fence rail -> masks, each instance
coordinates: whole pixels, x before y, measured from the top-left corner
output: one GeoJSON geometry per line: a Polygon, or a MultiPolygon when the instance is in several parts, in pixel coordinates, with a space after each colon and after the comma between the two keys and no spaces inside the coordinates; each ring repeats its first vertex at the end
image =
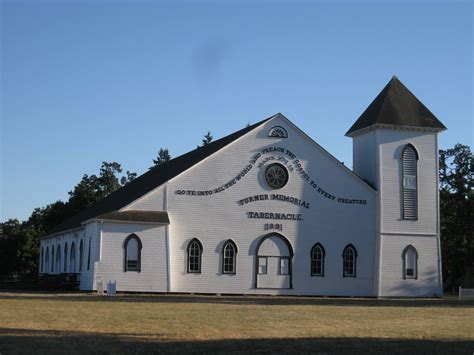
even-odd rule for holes
{"type": "Polygon", "coordinates": [[[460,285],[459,287],[459,300],[474,300],[474,289],[462,288],[460,285]]]}

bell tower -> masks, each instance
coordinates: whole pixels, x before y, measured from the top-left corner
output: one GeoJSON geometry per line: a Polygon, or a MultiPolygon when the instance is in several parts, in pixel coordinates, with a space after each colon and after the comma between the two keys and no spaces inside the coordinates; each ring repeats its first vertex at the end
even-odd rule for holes
{"type": "Polygon", "coordinates": [[[376,221],[378,233],[378,275],[376,279],[375,292],[378,296],[404,295],[409,296],[442,296],[441,261],[439,231],[438,152],[437,134],[447,128],[394,76],[352,126],[345,135],[353,138],[353,171],[378,191],[378,220],[376,221]]]}

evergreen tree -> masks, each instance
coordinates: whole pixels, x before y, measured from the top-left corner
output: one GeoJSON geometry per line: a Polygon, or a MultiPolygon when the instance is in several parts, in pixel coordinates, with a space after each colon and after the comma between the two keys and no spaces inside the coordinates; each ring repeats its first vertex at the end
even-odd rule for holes
{"type": "Polygon", "coordinates": [[[154,166],[151,167],[150,169],[155,166],[160,166],[172,159],[167,148],[160,148],[157,158],[158,159],[153,159],[154,166]]]}
{"type": "Polygon", "coordinates": [[[440,151],[440,214],[441,242],[443,263],[443,278],[446,289],[454,292],[460,284],[466,287],[474,287],[472,271],[474,266],[474,240],[473,236],[474,228],[474,201],[473,197],[474,185],[474,164],[473,155],[469,147],[461,144],[456,144],[454,148],[440,151]]]}
{"type": "Polygon", "coordinates": [[[202,146],[208,145],[213,140],[213,136],[212,136],[210,131],[209,130],[202,140],[202,146]]]}

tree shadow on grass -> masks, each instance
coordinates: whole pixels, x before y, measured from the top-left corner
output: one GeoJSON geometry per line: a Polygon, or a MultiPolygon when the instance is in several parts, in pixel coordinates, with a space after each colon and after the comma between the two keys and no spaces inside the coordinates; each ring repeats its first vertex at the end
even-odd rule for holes
{"type": "Polygon", "coordinates": [[[0,292],[0,300],[55,300],[75,302],[125,302],[148,303],[192,303],[215,304],[247,305],[283,305],[281,306],[294,305],[333,306],[364,307],[446,307],[450,308],[455,307],[474,307],[474,300],[466,300],[460,301],[454,298],[434,299],[386,299],[362,298],[318,297],[281,296],[225,295],[221,296],[213,295],[166,294],[119,294],[113,297],[104,297],[91,293],[73,294],[51,293],[30,293],[0,292]]]}
{"type": "Polygon", "coordinates": [[[442,353],[471,354],[474,348],[474,341],[451,341],[406,339],[352,338],[297,338],[247,339],[200,340],[180,341],[170,341],[161,339],[159,335],[141,334],[106,334],[41,330],[17,329],[13,330],[0,328],[0,353],[4,354],[15,353],[146,353],[171,352],[178,353],[186,352],[201,353],[273,353],[277,352],[320,353],[403,353],[442,353]]]}

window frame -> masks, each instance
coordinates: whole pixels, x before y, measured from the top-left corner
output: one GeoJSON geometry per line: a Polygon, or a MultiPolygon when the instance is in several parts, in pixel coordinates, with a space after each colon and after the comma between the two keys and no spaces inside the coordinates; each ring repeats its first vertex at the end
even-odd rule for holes
{"type": "Polygon", "coordinates": [[[405,247],[402,252],[402,266],[403,278],[404,280],[408,279],[417,280],[418,278],[418,260],[419,256],[417,251],[415,247],[414,246],[410,244],[405,247]],[[415,259],[414,272],[412,276],[408,276],[407,273],[407,259],[406,261],[407,253],[411,250],[413,251],[415,255],[415,259]]]}
{"type": "Polygon", "coordinates": [[[79,273],[82,273],[83,265],[84,245],[82,237],[80,241],[79,252],[79,273]]]}
{"type": "Polygon", "coordinates": [[[61,272],[61,248],[60,244],[57,245],[56,254],[56,271],[59,275],[61,272]]]}
{"type": "Polygon", "coordinates": [[[325,258],[326,254],[325,253],[325,249],[321,243],[317,242],[312,248],[310,254],[310,271],[311,277],[324,277],[325,267],[325,258]],[[315,260],[314,253],[318,247],[321,251],[321,273],[319,274],[313,272],[313,263],[315,260]]]}
{"type": "Polygon", "coordinates": [[[266,275],[268,272],[268,257],[264,256],[257,256],[258,267],[257,268],[257,275],[266,275]],[[260,260],[264,260],[263,259],[265,260],[265,271],[263,272],[260,271],[260,260]]]}
{"type": "Polygon", "coordinates": [[[70,272],[75,273],[76,271],[76,244],[74,240],[71,244],[70,254],[69,256],[69,260],[70,272]]]}
{"type": "Polygon", "coordinates": [[[90,237],[89,240],[88,254],[87,261],[87,270],[90,270],[91,253],[91,247],[92,237],[90,237]]]}
{"type": "Polygon", "coordinates": [[[238,250],[237,246],[233,240],[229,238],[224,244],[222,250],[222,266],[221,264],[222,270],[222,274],[230,275],[234,275],[236,274],[237,262],[237,258],[238,250]],[[232,271],[226,271],[226,248],[229,247],[229,246],[233,248],[234,254],[233,252],[232,271]]]}
{"type": "Polygon", "coordinates": [[[124,252],[124,272],[136,272],[140,273],[141,271],[141,257],[142,243],[140,239],[136,234],[132,233],[125,239],[123,244],[124,252]],[[128,244],[132,239],[137,241],[137,264],[136,268],[130,269],[130,267],[128,264],[128,244]]]}
{"type": "Polygon", "coordinates": [[[186,261],[187,265],[187,273],[190,274],[201,274],[202,266],[202,260],[203,248],[202,244],[197,238],[193,238],[188,244],[187,249],[187,257],[186,261]],[[197,270],[191,270],[190,265],[191,267],[191,257],[197,257],[198,259],[198,266],[197,270]],[[199,251],[199,255],[197,256],[190,256],[191,246],[195,244],[198,246],[199,251]]]}
{"type": "Polygon", "coordinates": [[[401,194],[402,204],[402,220],[411,220],[415,221],[418,220],[418,165],[419,157],[417,149],[415,148],[413,144],[409,143],[404,146],[401,153],[401,168],[402,172],[401,177],[401,186],[402,190],[401,194]],[[415,176],[416,186],[413,188],[407,188],[405,184],[405,171],[404,167],[405,163],[405,154],[408,150],[412,150],[415,156],[415,164],[414,168],[415,172],[414,178],[415,176]],[[414,217],[406,215],[405,200],[405,191],[414,191],[415,195],[414,200],[415,205],[414,208],[414,217]]]}
{"type": "Polygon", "coordinates": [[[68,243],[66,242],[64,246],[64,257],[63,268],[63,272],[66,273],[68,272],[67,266],[68,266],[67,260],[68,252],[68,243]]]}
{"type": "Polygon", "coordinates": [[[346,245],[346,246],[343,250],[342,256],[343,260],[343,276],[344,278],[348,277],[352,278],[356,278],[357,274],[357,259],[358,255],[357,250],[354,245],[350,243],[351,244],[346,245]],[[353,251],[353,264],[352,269],[353,267],[353,273],[349,275],[346,271],[346,253],[349,249],[353,251]]]}

